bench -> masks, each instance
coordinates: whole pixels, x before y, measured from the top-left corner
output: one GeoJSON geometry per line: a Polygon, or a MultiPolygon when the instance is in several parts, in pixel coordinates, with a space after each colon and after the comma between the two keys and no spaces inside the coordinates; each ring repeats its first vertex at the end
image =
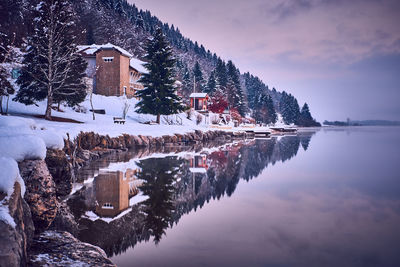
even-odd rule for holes
{"type": "Polygon", "coordinates": [[[125,124],[125,119],[124,119],[120,117],[113,117],[113,119],[114,123],[123,124],[125,124]]]}

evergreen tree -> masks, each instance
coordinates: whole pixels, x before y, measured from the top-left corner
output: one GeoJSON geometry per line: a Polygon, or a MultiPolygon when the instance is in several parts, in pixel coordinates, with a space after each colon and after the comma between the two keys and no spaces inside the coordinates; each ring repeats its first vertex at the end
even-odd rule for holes
{"type": "Polygon", "coordinates": [[[266,104],[267,106],[268,114],[268,118],[267,123],[276,123],[278,118],[277,115],[272,98],[270,95],[268,95],[266,104]]]}
{"type": "Polygon", "coordinates": [[[202,73],[200,65],[198,61],[197,60],[193,69],[193,75],[195,79],[196,92],[202,92],[204,89],[204,82],[203,73],[202,73]]]}
{"type": "Polygon", "coordinates": [[[215,71],[212,71],[210,74],[207,84],[205,88],[204,92],[209,93],[207,94],[211,95],[215,92],[216,88],[216,84],[215,71]]]}
{"type": "Polygon", "coordinates": [[[321,125],[317,122],[315,120],[312,116],[310,112],[309,107],[307,103],[305,103],[302,108],[297,123],[298,126],[309,127],[317,127],[321,125]]]}
{"type": "Polygon", "coordinates": [[[185,67],[183,72],[183,76],[182,78],[183,82],[182,89],[184,91],[184,95],[189,96],[190,94],[193,90],[193,80],[192,80],[190,72],[188,68],[186,67],[185,67]]]}
{"type": "Polygon", "coordinates": [[[236,108],[239,112],[241,116],[244,116],[246,111],[246,107],[245,106],[243,93],[240,82],[239,73],[232,61],[230,60],[227,65],[227,91],[228,101],[230,105],[231,108],[236,108]]]}
{"type": "Polygon", "coordinates": [[[217,90],[223,93],[225,92],[227,84],[227,75],[226,66],[222,59],[218,58],[216,67],[215,72],[217,84],[216,85],[216,90],[217,90]]]}
{"type": "Polygon", "coordinates": [[[86,63],[77,52],[73,31],[75,26],[74,19],[74,12],[68,1],[56,0],[51,0],[39,3],[36,16],[34,20],[35,24],[34,34],[28,40],[28,51],[24,58],[22,70],[17,82],[21,87],[15,99],[20,102],[29,105],[41,100],[47,99],[47,103],[45,119],[51,120],[51,113],[52,105],[56,99],[58,101],[65,100],[71,105],[82,101],[86,93],[86,86],[83,80],[86,63]]]}
{"type": "Polygon", "coordinates": [[[290,94],[288,94],[284,91],[281,98],[279,105],[282,116],[285,123],[290,124],[294,123],[295,124],[299,118],[300,114],[300,109],[296,98],[290,94]]]}
{"type": "Polygon", "coordinates": [[[173,70],[175,64],[175,60],[172,54],[172,50],[165,38],[160,28],[157,28],[153,37],[148,39],[146,47],[147,54],[144,59],[148,62],[144,66],[148,69],[149,73],[143,75],[140,81],[143,85],[145,89],[137,91],[137,96],[141,99],[136,105],[138,113],[152,114],[157,116],[156,122],[160,124],[160,115],[168,115],[177,113],[184,110],[184,107],[181,103],[181,98],[176,94],[174,84],[175,82],[173,70]]]}

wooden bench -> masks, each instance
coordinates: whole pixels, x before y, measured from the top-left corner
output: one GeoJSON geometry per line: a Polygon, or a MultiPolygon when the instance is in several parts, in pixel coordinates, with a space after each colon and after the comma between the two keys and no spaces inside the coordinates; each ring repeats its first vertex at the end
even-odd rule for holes
{"type": "Polygon", "coordinates": [[[113,117],[113,119],[114,123],[121,124],[125,124],[125,119],[124,119],[120,117],[113,117]]]}

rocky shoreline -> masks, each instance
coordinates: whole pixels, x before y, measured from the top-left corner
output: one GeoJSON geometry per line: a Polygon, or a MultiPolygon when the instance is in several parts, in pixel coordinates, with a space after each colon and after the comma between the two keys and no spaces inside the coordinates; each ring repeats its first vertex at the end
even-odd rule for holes
{"type": "MultiPolygon", "coordinates": [[[[102,249],[80,241],[73,236],[77,234],[78,228],[67,206],[62,203],[62,198],[70,194],[75,173],[78,169],[92,161],[114,152],[130,150],[164,150],[170,148],[199,145],[214,141],[227,143],[235,139],[244,139],[250,137],[245,133],[238,133],[218,131],[210,131],[206,132],[196,131],[191,133],[157,137],[124,134],[114,138],[97,134],[92,132],[87,133],[81,132],[72,142],[69,138],[64,141],[65,145],[63,150],[47,150],[46,160],[26,160],[19,163],[20,174],[25,183],[26,189],[25,196],[21,198],[21,187],[17,182],[14,187],[14,192],[5,205],[9,208],[11,216],[16,224],[15,228],[0,220],[0,266],[63,266],[73,264],[79,264],[87,266],[115,266],[107,257],[102,249]]],[[[5,197],[0,191],[0,202],[5,197]]]]}

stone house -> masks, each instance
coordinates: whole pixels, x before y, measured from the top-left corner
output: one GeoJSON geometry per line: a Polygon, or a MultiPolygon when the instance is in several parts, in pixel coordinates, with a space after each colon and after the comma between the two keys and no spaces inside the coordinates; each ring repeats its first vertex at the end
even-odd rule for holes
{"type": "Polygon", "coordinates": [[[120,47],[109,43],[104,45],[86,45],[78,46],[78,50],[82,55],[88,64],[86,71],[87,77],[92,79],[93,89],[94,93],[107,96],[120,96],[125,95],[129,98],[134,97],[136,91],[143,89],[143,85],[139,81],[142,74],[148,71],[142,66],[145,63],[135,58],[127,51],[120,47]]]}

